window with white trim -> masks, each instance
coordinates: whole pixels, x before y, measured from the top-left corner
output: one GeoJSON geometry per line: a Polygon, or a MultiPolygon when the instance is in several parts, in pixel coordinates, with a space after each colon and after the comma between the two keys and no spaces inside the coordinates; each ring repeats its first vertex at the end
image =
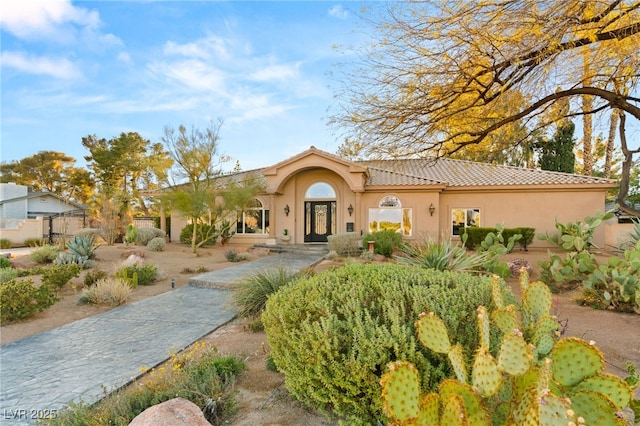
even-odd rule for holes
{"type": "Polygon", "coordinates": [[[264,209],[262,202],[255,198],[252,203],[243,210],[238,212],[236,231],[237,234],[269,234],[269,210],[264,209]]]}
{"type": "Polygon", "coordinates": [[[387,195],[380,200],[377,208],[369,208],[369,233],[387,230],[392,230],[406,236],[410,236],[412,231],[412,208],[403,208],[400,199],[393,195],[387,195]]]}
{"type": "Polygon", "coordinates": [[[451,210],[452,230],[452,235],[457,236],[463,234],[466,227],[480,227],[480,208],[454,208],[451,210]]]}

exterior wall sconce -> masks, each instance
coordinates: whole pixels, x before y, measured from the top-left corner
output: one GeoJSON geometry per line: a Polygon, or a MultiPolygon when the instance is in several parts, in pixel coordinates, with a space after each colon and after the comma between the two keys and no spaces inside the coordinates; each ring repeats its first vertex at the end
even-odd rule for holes
{"type": "Polygon", "coordinates": [[[350,217],[351,215],[352,217],[352,214],[354,210],[353,206],[351,205],[353,204],[350,204],[347,209],[350,217]]]}
{"type": "Polygon", "coordinates": [[[288,216],[290,212],[290,208],[288,204],[284,207],[284,209],[285,215],[288,216]]]}
{"type": "Polygon", "coordinates": [[[435,207],[432,202],[428,208],[430,215],[430,216],[434,216],[433,215],[435,211],[435,207]]]}

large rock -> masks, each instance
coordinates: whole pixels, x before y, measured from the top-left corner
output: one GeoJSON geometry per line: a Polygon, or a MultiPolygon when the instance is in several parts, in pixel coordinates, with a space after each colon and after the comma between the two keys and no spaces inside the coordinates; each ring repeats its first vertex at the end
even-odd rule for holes
{"type": "Polygon", "coordinates": [[[212,426],[205,418],[199,407],[193,403],[183,398],[176,398],[151,407],[150,407],[133,419],[129,426],[212,426]]]}
{"type": "Polygon", "coordinates": [[[531,276],[533,272],[533,269],[529,262],[525,260],[520,258],[516,258],[508,262],[508,266],[511,272],[511,277],[519,277],[521,269],[524,267],[529,276],[531,276]]]}

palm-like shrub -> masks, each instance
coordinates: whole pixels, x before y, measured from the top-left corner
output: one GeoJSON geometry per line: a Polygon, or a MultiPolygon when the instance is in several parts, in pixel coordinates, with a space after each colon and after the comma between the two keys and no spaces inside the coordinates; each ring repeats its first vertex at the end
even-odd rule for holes
{"type": "Polygon", "coordinates": [[[437,241],[432,237],[428,236],[413,244],[405,244],[400,249],[402,255],[398,258],[398,262],[428,269],[434,269],[440,271],[474,271],[479,270],[489,257],[489,253],[487,252],[480,254],[470,254],[461,246],[459,246],[447,238],[443,238],[442,241],[437,241]]]}
{"type": "Polygon", "coordinates": [[[238,315],[243,318],[252,318],[262,313],[269,297],[283,287],[291,282],[299,276],[299,274],[283,266],[275,268],[267,269],[249,277],[239,283],[239,287],[234,294],[234,302],[238,309],[238,315]]]}

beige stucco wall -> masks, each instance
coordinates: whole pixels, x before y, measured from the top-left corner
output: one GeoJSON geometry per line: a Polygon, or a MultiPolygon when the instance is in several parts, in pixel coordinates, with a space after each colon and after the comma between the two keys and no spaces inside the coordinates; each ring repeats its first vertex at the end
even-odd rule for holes
{"type": "Polygon", "coordinates": [[[7,239],[11,241],[14,246],[18,246],[23,244],[25,240],[32,238],[38,239],[43,238],[43,218],[39,217],[34,219],[24,219],[16,228],[4,228],[0,229],[0,238],[7,239]]]}
{"type": "MultiPolygon", "coordinates": [[[[555,218],[561,223],[583,221],[585,216],[593,216],[598,210],[603,213],[605,206],[605,191],[561,191],[548,189],[528,190],[521,189],[496,192],[446,191],[441,196],[441,206],[440,227],[443,232],[450,234],[451,208],[481,208],[481,226],[493,227],[500,222],[509,228],[518,227],[532,227],[536,229],[536,234],[548,232],[550,234],[556,233],[555,218]]],[[[594,243],[599,246],[603,245],[605,240],[604,227],[599,227],[594,235],[594,243]]],[[[535,238],[530,247],[552,247],[549,243],[535,238]]]]}

